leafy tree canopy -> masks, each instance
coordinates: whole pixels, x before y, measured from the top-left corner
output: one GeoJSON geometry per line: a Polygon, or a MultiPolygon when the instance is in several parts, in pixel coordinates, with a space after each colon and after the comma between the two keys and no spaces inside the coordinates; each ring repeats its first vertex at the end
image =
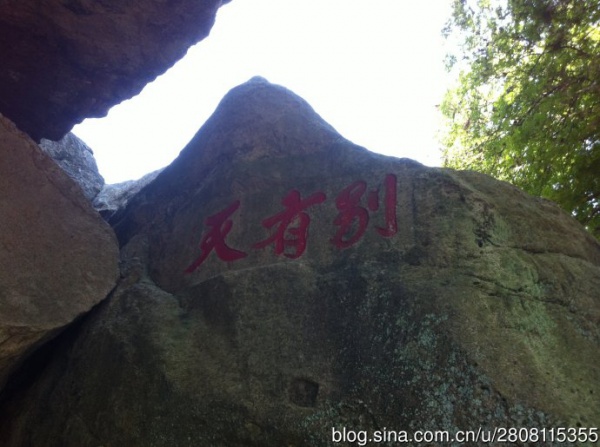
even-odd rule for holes
{"type": "Polygon", "coordinates": [[[453,15],[444,32],[459,42],[460,54],[447,57],[448,68],[459,72],[457,86],[447,92],[441,107],[446,123],[442,139],[445,165],[453,168],[478,170],[511,182],[531,193],[554,200],[571,213],[596,236],[600,237],[600,0],[454,0],[453,15]]]}

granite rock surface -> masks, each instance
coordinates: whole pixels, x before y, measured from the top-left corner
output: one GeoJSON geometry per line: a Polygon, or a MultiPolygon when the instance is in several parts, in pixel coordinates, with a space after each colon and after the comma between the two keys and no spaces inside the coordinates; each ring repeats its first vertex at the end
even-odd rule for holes
{"type": "Polygon", "coordinates": [[[139,179],[135,180],[130,180],[113,184],[106,184],[94,199],[93,204],[94,208],[102,215],[104,219],[110,222],[113,215],[125,208],[130,199],[133,197],[156,178],[162,169],[160,169],[145,175],[139,179]]]}
{"type": "Polygon", "coordinates": [[[376,155],[344,139],[298,96],[260,78],[233,89],[177,159],[131,200],[112,220],[121,246],[121,280],[112,295],[25,365],[0,399],[0,436],[7,446],[175,446],[320,446],[356,444],[333,441],[334,429],[374,434],[386,430],[464,430],[500,427],[594,427],[600,424],[600,245],[578,223],[552,203],[529,196],[513,186],[476,173],[429,168],[412,161],[376,155]]]}
{"type": "Polygon", "coordinates": [[[118,247],[114,233],[91,206],[78,185],[26,135],[17,129],[13,123],[0,115],[0,248],[0,390],[7,378],[29,354],[105,298],[116,283],[118,276],[118,247]]]}
{"type": "Polygon", "coordinates": [[[74,134],[70,132],[58,141],[53,141],[45,139],[41,140],[40,145],[41,149],[57,163],[75,182],[79,184],[88,200],[92,201],[97,196],[104,186],[104,178],[100,175],[96,161],[91,148],[74,134]]]}

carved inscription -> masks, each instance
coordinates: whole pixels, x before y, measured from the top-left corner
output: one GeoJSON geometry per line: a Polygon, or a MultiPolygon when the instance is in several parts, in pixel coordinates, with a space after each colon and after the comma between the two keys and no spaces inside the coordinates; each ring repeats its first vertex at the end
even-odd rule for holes
{"type": "MultiPolygon", "coordinates": [[[[349,248],[360,240],[367,230],[371,215],[383,208],[385,226],[374,228],[381,237],[390,238],[397,234],[397,177],[393,174],[387,174],[383,183],[383,203],[380,203],[380,189],[367,191],[367,183],[362,180],[355,181],[340,192],[334,199],[338,214],[332,223],[339,228],[329,241],[339,249],[349,248]],[[366,207],[361,205],[366,201],[366,207]]],[[[269,232],[269,236],[262,240],[254,243],[251,247],[256,250],[265,249],[272,244],[275,255],[281,255],[293,259],[301,257],[305,252],[308,240],[308,231],[311,220],[309,209],[325,202],[327,198],[324,192],[318,191],[303,199],[299,191],[293,189],[281,199],[283,210],[262,220],[261,224],[269,232]]],[[[227,244],[226,238],[233,226],[232,217],[242,204],[237,199],[221,211],[205,219],[204,223],[207,227],[202,236],[199,246],[200,254],[186,269],[185,273],[191,273],[198,269],[213,251],[220,260],[227,262],[233,262],[245,258],[248,253],[232,247],[227,244]]]]}

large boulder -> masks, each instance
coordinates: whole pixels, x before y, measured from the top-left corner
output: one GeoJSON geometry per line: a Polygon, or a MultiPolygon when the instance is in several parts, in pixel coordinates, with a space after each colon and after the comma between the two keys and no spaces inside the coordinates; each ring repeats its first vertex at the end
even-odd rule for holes
{"type": "Polygon", "coordinates": [[[0,115],[0,251],[0,390],[8,377],[29,353],[56,335],[59,331],[89,310],[103,299],[115,285],[118,277],[118,247],[113,231],[92,208],[79,186],[72,180],[28,137],[6,118],[0,115]]]}
{"type": "Polygon", "coordinates": [[[219,7],[229,0],[179,0],[175,1],[153,0],[132,1],[112,0],[50,0],[41,2],[33,0],[0,1],[0,112],[10,119],[37,141],[43,138],[59,140],[77,123],[88,117],[104,116],[110,107],[139,93],[144,86],[164,72],[185,54],[188,48],[209,34],[219,7]]]}
{"type": "Polygon", "coordinates": [[[82,189],[89,201],[93,201],[104,187],[104,179],[99,172],[96,161],[91,148],[74,134],[70,132],[58,141],[54,141],[42,139],[40,143],[40,148],[54,160],[82,189]]]}
{"type": "Polygon", "coordinates": [[[0,437],[6,446],[287,446],[364,445],[362,436],[391,436],[390,431],[447,430],[450,437],[458,430],[501,427],[597,427],[600,423],[600,245],[575,221],[550,202],[531,197],[516,188],[481,174],[424,167],[416,162],[373,154],[343,139],[300,98],[259,78],[233,90],[178,158],[113,217],[122,248],[122,279],[114,293],[85,319],[21,369],[0,403],[0,437]]]}

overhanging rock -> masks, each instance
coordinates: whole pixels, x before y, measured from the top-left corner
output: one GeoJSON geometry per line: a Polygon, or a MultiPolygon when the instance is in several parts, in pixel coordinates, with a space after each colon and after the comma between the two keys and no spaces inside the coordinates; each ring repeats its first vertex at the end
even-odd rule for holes
{"type": "Polygon", "coordinates": [[[42,1],[0,1],[0,112],[37,141],[43,138],[58,140],[85,118],[105,116],[110,107],[139,93],[145,85],[163,73],[185,54],[188,48],[208,35],[219,7],[228,0],[185,0],[171,1],[153,0],[131,1],[57,0],[42,1]]]}

